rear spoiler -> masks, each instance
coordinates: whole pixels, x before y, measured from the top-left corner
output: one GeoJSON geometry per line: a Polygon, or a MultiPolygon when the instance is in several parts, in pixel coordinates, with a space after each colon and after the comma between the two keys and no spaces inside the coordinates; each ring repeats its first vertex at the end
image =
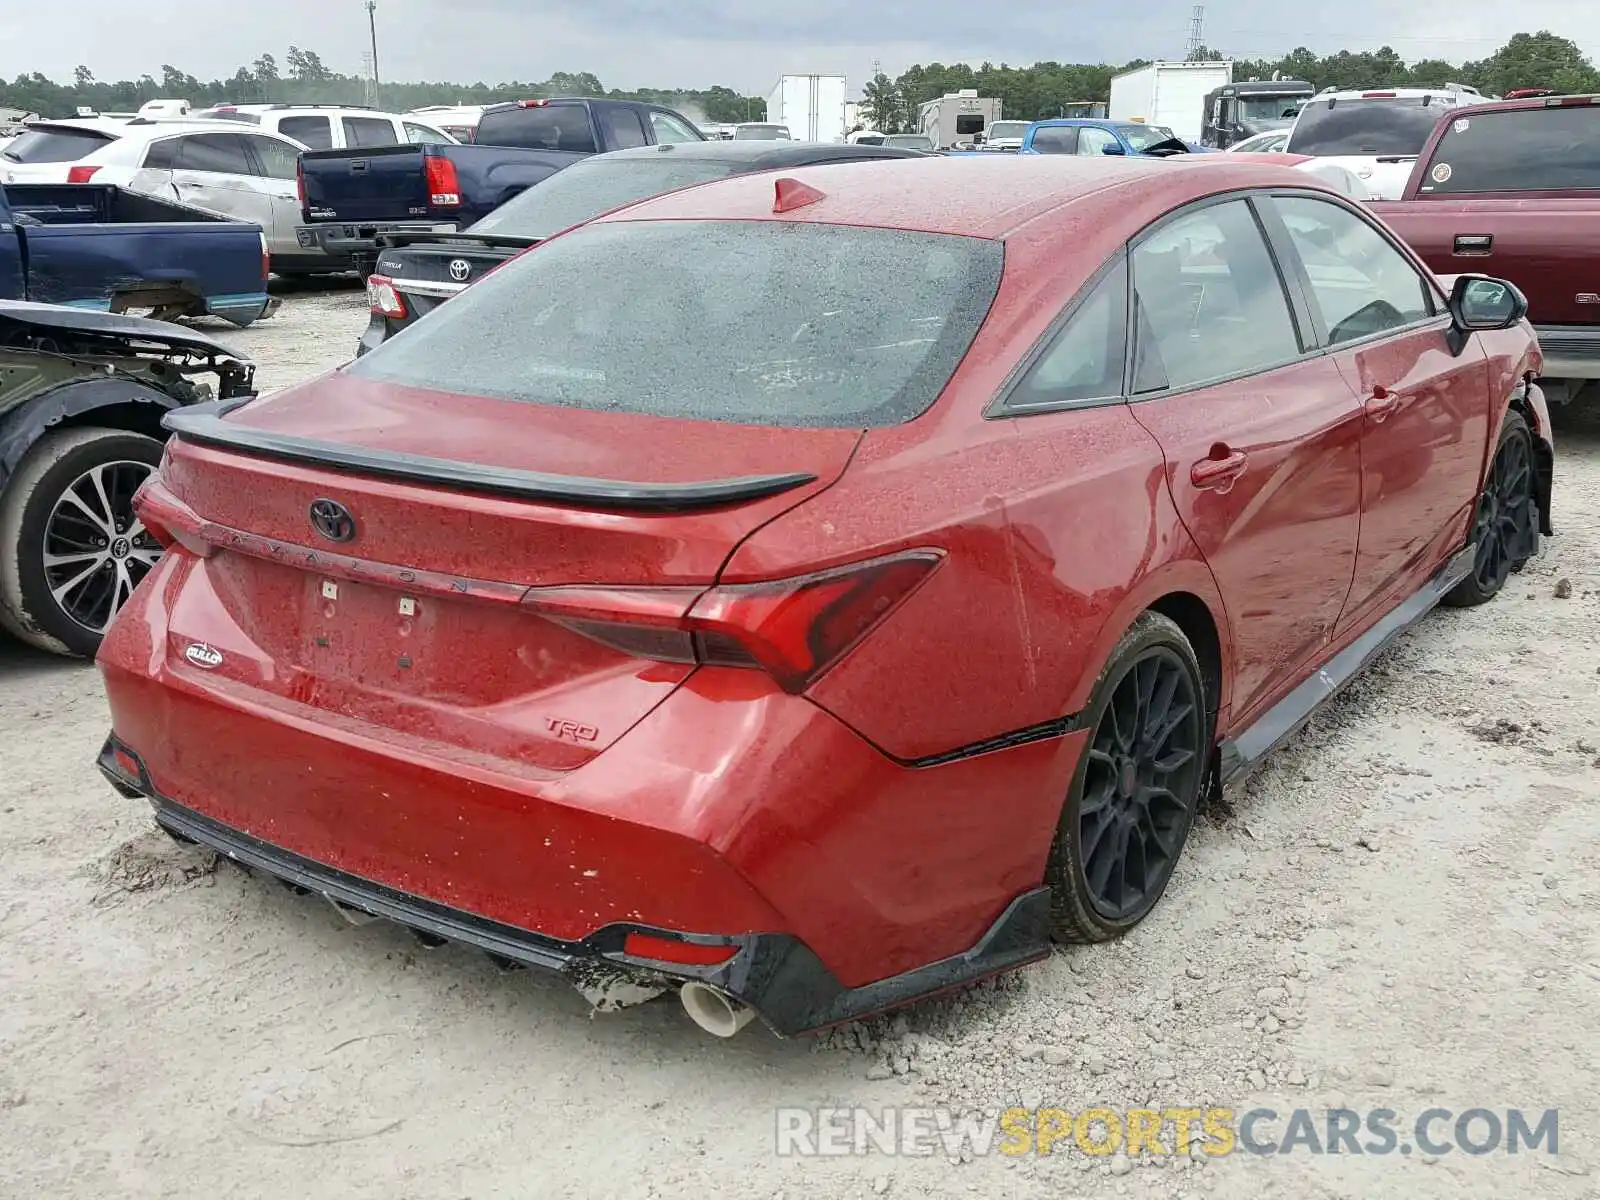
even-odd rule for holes
{"type": "Polygon", "coordinates": [[[413,232],[396,232],[380,234],[374,239],[379,248],[397,249],[419,244],[469,244],[500,248],[524,249],[539,243],[540,238],[503,235],[460,233],[438,233],[417,231],[413,232]]]}
{"type": "Polygon", "coordinates": [[[816,481],[813,474],[795,473],[738,477],[698,482],[650,483],[567,476],[494,467],[411,454],[374,450],[265,430],[229,422],[224,417],[254,397],[195,405],[168,411],[162,425],[179,440],[272,459],[309,464],[371,476],[523,500],[660,514],[688,512],[763,499],[816,481]]]}

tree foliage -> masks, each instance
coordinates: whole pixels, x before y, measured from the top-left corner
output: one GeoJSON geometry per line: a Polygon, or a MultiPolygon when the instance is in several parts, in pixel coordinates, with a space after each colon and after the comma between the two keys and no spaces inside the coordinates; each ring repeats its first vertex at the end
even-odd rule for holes
{"type": "MultiPolygon", "coordinates": [[[[281,64],[268,52],[224,80],[203,81],[173,65],[162,65],[160,76],[110,82],[97,80],[88,65],[77,66],[71,83],[57,83],[36,72],[0,84],[0,105],[55,116],[70,116],[80,105],[103,111],[129,111],[154,98],[186,98],[199,107],[226,102],[361,103],[366,95],[366,79],[333,71],[311,50],[291,45],[281,64]]],[[[1600,75],[1575,43],[1548,31],[1519,34],[1485,60],[1454,64],[1435,59],[1407,63],[1391,48],[1320,56],[1302,46],[1276,60],[1235,60],[1234,79],[1281,77],[1306,80],[1318,89],[1466,83],[1492,95],[1521,87],[1550,87],[1566,93],[1600,92],[1600,75]]],[[[1066,104],[1107,99],[1112,74],[1145,64],[1138,60],[1122,65],[1039,62],[1027,67],[930,63],[914,65],[894,79],[880,73],[864,87],[862,121],[889,133],[912,127],[920,104],[966,87],[1002,100],[1004,115],[1018,120],[1059,116],[1066,104]]],[[[673,106],[697,121],[730,122],[761,119],[766,112],[763,98],[744,96],[730,88],[607,90],[592,72],[557,72],[542,82],[384,83],[380,98],[385,108],[402,111],[431,104],[482,103],[541,96],[574,95],[638,99],[673,106]]],[[[1200,53],[1206,58],[1226,57],[1226,47],[1207,47],[1200,53]]]]}

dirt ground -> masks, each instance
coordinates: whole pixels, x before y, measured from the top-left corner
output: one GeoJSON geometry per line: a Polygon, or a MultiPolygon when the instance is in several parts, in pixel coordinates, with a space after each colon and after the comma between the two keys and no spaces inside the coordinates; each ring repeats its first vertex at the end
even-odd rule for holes
{"type": "MultiPolygon", "coordinates": [[[[466,950],[427,951],[393,926],[349,926],[330,907],[176,847],[155,831],[144,805],[115,796],[90,765],[108,724],[95,670],[0,644],[0,1196],[592,1197],[1119,1196],[1138,1197],[1599,1197],[1600,836],[1595,831],[1600,756],[1600,418],[1561,422],[1554,540],[1493,605],[1432,616],[1195,832],[1165,903],[1122,943],[1069,951],[987,988],[813,1040],[782,1042],[756,1027],[725,1043],[698,1032],[671,1001],[592,1019],[574,991],[527,971],[503,975],[466,950]],[[1156,1107],[1391,1108],[1408,1120],[1428,1107],[1560,1110],[1560,1154],[1162,1157],[1149,1164],[1063,1151],[1051,1156],[779,1158],[773,1151],[776,1106],[1131,1107],[1156,1107]]],[[[264,387],[286,386],[348,356],[366,315],[358,292],[297,293],[276,318],[224,338],[260,359],[264,387]]]]}

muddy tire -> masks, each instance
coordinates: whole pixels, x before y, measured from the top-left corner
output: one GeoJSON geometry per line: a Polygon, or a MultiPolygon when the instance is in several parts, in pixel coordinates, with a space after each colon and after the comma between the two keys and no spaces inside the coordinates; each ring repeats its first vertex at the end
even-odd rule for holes
{"type": "Polygon", "coordinates": [[[142,435],[108,428],[87,427],[57,430],[46,434],[26,453],[0,495],[0,625],[30,645],[58,654],[92,658],[113,616],[159,558],[160,547],[135,520],[131,506],[133,492],[159,465],[163,447],[159,441],[142,435]]]}
{"type": "Polygon", "coordinates": [[[1097,684],[1084,720],[1090,737],[1073,776],[1047,867],[1046,881],[1052,888],[1052,933],[1059,942],[1099,942],[1119,936],[1142,921],[1161,898],[1188,837],[1206,778],[1212,733],[1198,657],[1179,626],[1163,615],[1147,611],[1125,633],[1097,684]]]}

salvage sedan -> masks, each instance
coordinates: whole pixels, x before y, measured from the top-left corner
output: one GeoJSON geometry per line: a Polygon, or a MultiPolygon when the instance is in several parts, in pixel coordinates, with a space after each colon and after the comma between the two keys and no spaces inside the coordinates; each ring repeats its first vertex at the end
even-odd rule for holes
{"type": "Polygon", "coordinates": [[[551,239],[472,287],[413,330],[319,380],[254,401],[171,413],[167,462],[138,499],[143,523],[171,547],[114,625],[100,655],[114,720],[99,765],[122,793],[148,799],[162,828],[334,901],[520,963],[556,969],[606,1003],[675,988],[700,1026],[727,1035],[756,1016],[783,1035],[853,1019],[1044,957],[1053,941],[1098,942],[1137,926],[1163,895],[1207,791],[1239,780],[1399,633],[1437,605],[1487,602],[1548,533],[1552,445],[1523,298],[1511,285],[1479,275],[1439,281],[1371,215],[1302,172],[1215,155],[1186,162],[1066,158],[849,164],[730,179],[660,197],[551,239]]]}

